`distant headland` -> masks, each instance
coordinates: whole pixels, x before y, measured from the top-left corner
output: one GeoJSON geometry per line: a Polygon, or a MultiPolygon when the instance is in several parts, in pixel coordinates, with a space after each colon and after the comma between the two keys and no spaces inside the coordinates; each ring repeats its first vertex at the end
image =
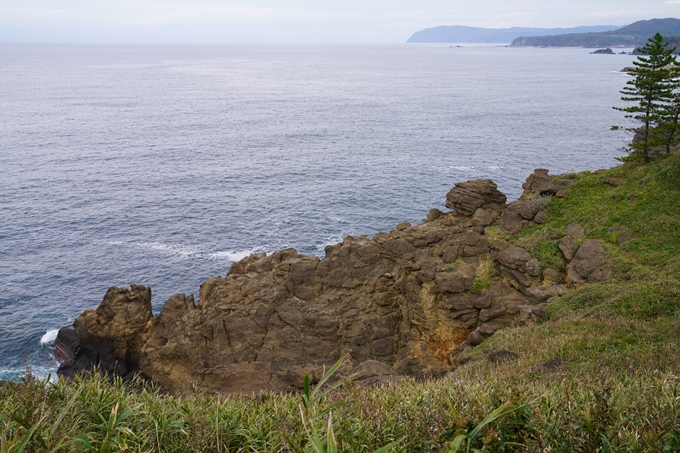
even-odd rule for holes
{"type": "Polygon", "coordinates": [[[590,33],[603,32],[618,29],[622,26],[611,25],[593,26],[582,26],[570,28],[529,28],[523,27],[501,28],[484,28],[455,25],[453,26],[439,26],[422,30],[416,32],[406,41],[409,43],[509,43],[521,36],[530,36],[553,35],[580,33],[590,33]]]}
{"type": "Polygon", "coordinates": [[[571,28],[527,28],[517,27],[501,29],[492,29],[462,26],[442,26],[425,29],[415,33],[408,39],[406,43],[464,43],[468,42],[485,43],[509,43],[513,47],[636,47],[642,45],[657,32],[667,37],[669,42],[674,45],[676,41],[680,41],[680,19],[672,18],[661,19],[641,20],[625,26],[604,25],[600,26],[583,26],[571,28]]]}

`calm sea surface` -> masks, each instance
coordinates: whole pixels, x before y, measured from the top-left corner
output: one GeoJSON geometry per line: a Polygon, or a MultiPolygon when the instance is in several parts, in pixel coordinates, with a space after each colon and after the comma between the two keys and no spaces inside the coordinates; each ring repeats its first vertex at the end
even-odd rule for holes
{"type": "Polygon", "coordinates": [[[608,129],[623,120],[614,109],[627,76],[617,71],[632,62],[632,56],[589,55],[586,49],[533,49],[436,45],[244,46],[81,46],[0,44],[0,379],[16,378],[28,362],[40,376],[57,370],[51,344],[59,327],[69,324],[86,308],[97,306],[108,287],[138,283],[152,286],[155,311],[175,292],[196,293],[202,280],[226,273],[231,263],[253,252],[293,247],[304,253],[322,255],[324,246],[348,235],[370,235],[393,228],[399,221],[419,222],[432,207],[444,208],[445,193],[458,181],[491,177],[511,199],[519,197],[523,180],[536,166],[549,168],[555,173],[613,166],[628,136],[608,129]]]}

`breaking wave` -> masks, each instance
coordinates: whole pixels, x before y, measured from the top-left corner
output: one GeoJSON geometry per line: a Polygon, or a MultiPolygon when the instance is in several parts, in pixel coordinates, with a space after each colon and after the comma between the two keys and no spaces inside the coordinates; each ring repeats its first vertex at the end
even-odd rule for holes
{"type": "Polygon", "coordinates": [[[56,340],[58,333],[59,329],[50,329],[52,330],[47,330],[45,334],[41,337],[40,342],[40,344],[48,344],[52,343],[56,340]]]}

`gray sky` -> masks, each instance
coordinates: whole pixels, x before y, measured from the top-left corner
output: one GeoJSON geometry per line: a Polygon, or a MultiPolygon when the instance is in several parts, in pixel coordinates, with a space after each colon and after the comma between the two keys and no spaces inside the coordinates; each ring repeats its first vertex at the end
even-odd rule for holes
{"type": "Polygon", "coordinates": [[[193,0],[128,0],[116,1],[94,0],[0,0],[0,42],[171,43],[251,43],[404,42],[414,32],[424,28],[440,25],[463,25],[499,28],[515,26],[538,27],[569,27],[581,25],[623,25],[642,19],[680,17],[680,0],[486,0],[193,0]]]}

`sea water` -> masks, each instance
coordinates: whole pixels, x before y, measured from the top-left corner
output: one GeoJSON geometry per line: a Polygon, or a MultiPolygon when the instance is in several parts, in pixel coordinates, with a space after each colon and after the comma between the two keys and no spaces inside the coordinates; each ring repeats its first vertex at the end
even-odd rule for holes
{"type": "Polygon", "coordinates": [[[136,283],[152,286],[155,313],[173,293],[196,293],[202,280],[227,273],[231,263],[255,252],[270,252],[289,247],[322,257],[324,248],[348,235],[369,235],[392,229],[403,220],[417,225],[432,207],[443,208],[447,191],[458,181],[490,177],[511,200],[521,195],[521,183],[534,168],[545,167],[556,173],[611,167],[629,137],[609,127],[623,122],[622,114],[611,107],[621,104],[619,91],[629,77],[619,71],[635,57],[589,54],[587,49],[537,49],[481,46],[415,45],[103,46],[0,44],[0,379],[17,379],[28,365],[41,377],[56,370],[58,362],[51,349],[58,328],[71,323],[84,309],[97,307],[108,287],[136,283]]]}

